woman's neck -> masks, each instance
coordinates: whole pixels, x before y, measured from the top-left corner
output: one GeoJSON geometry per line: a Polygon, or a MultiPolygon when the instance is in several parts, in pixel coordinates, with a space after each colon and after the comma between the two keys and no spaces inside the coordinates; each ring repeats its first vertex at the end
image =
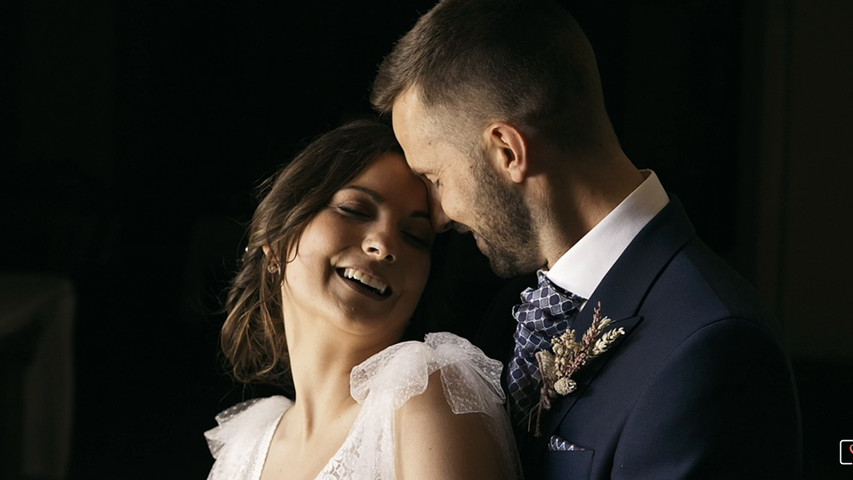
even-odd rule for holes
{"type": "Polygon", "coordinates": [[[333,335],[316,322],[308,329],[289,328],[287,333],[291,370],[293,378],[295,394],[295,402],[291,408],[294,424],[307,441],[318,428],[324,428],[333,423],[348,418],[357,407],[357,403],[350,394],[350,374],[353,368],[377,352],[375,348],[367,349],[359,347],[343,338],[346,334],[333,335]]]}
{"type": "Polygon", "coordinates": [[[315,478],[343,444],[361,408],[350,395],[349,373],[358,360],[322,336],[301,335],[288,331],[289,352],[296,397],[293,405],[286,410],[275,430],[264,466],[262,479],[281,478],[315,478]]]}

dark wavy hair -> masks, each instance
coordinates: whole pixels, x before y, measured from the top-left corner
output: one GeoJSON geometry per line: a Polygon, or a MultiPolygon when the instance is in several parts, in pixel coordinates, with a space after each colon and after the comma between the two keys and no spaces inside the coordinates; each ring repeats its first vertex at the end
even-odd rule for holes
{"type": "Polygon", "coordinates": [[[258,194],[261,199],[248,226],[248,243],[239,268],[229,287],[226,303],[227,316],[222,328],[220,337],[222,350],[230,365],[233,378],[244,383],[256,382],[274,384],[287,388],[292,385],[282,314],[280,286],[288,252],[292,252],[308,223],[328,204],[335,193],[349,182],[380,156],[387,153],[404,154],[387,122],[372,118],[354,120],[318,137],[274,175],[261,184],[258,194]],[[271,263],[278,264],[279,270],[267,271],[271,263]],[[269,256],[264,253],[263,246],[270,246],[269,256]]]}

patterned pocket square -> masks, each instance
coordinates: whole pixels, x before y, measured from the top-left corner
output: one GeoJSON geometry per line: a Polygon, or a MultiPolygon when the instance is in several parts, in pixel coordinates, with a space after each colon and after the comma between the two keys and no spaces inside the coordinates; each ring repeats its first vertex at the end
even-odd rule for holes
{"type": "Polygon", "coordinates": [[[548,451],[579,451],[586,450],[585,448],[575,445],[556,435],[550,437],[548,445],[548,451]]]}

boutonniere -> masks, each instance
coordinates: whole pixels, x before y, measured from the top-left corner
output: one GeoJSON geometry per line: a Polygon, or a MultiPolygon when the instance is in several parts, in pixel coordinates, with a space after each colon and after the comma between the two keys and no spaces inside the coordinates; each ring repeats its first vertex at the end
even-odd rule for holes
{"type": "Polygon", "coordinates": [[[551,409],[551,400],[558,396],[567,396],[576,390],[578,384],[571,378],[589,359],[594,358],[606,352],[619,337],[625,334],[625,330],[621,327],[607,330],[612,322],[611,318],[601,315],[601,303],[599,302],[594,311],[592,324],[578,343],[575,330],[570,329],[562,334],[551,339],[552,351],[542,350],[535,353],[543,383],[540,392],[540,401],[537,407],[535,433],[537,437],[541,435],[540,428],[541,411],[551,409]]]}

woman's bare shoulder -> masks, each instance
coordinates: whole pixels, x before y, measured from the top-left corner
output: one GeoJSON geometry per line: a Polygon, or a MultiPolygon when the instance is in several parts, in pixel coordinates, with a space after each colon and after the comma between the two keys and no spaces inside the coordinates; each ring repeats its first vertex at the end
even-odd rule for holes
{"type": "Polygon", "coordinates": [[[396,420],[397,468],[398,478],[405,479],[432,478],[444,478],[449,479],[510,478],[502,467],[500,448],[487,428],[487,417],[480,413],[455,414],[445,395],[440,372],[436,372],[430,375],[426,392],[413,397],[398,410],[396,420]]]}

